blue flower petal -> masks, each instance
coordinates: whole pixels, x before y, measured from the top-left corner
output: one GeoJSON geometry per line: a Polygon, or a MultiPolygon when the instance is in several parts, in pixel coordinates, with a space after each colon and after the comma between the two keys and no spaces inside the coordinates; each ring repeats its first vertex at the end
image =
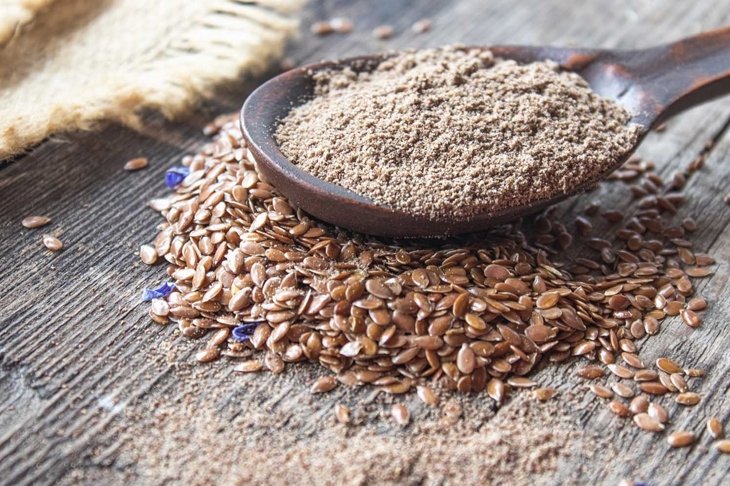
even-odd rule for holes
{"type": "Polygon", "coordinates": [[[171,282],[165,282],[158,287],[154,289],[150,289],[146,288],[143,290],[142,301],[150,301],[157,298],[163,298],[168,296],[175,288],[175,284],[171,282]]]}
{"type": "Polygon", "coordinates": [[[190,172],[189,168],[182,166],[174,166],[167,170],[165,174],[165,183],[167,187],[173,189],[180,185],[190,172]]]}
{"type": "Polygon", "coordinates": [[[233,329],[232,334],[233,339],[238,342],[244,342],[252,336],[259,324],[263,323],[265,321],[258,321],[256,322],[246,323],[238,326],[233,329]]]}

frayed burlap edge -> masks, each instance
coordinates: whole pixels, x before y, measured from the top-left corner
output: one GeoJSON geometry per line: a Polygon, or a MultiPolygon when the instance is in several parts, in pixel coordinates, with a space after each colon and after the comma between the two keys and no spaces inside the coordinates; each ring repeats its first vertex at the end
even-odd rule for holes
{"type": "Polygon", "coordinates": [[[30,113],[5,119],[0,114],[0,160],[18,154],[53,134],[72,131],[94,129],[101,121],[114,121],[140,129],[140,111],[147,109],[158,110],[169,118],[184,114],[202,97],[209,96],[216,85],[239,78],[244,73],[257,73],[265,69],[272,59],[281,55],[286,39],[297,30],[297,22],[292,13],[297,11],[303,1],[270,0],[242,3],[232,0],[219,0],[211,3],[211,11],[195,22],[195,26],[177,38],[168,40],[168,48],[156,56],[133,67],[125,76],[108,79],[87,91],[79,99],[58,99],[54,106],[39,106],[30,113]]]}
{"type": "Polygon", "coordinates": [[[56,0],[4,0],[0,5],[0,48],[9,42],[19,31],[21,27],[31,21],[37,13],[56,0]]]}

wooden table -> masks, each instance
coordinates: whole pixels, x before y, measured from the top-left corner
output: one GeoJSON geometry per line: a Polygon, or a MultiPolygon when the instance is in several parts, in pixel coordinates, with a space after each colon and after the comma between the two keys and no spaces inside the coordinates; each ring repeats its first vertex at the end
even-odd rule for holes
{"type": "MultiPolygon", "coordinates": [[[[0,484],[38,484],[88,482],[159,484],[181,478],[123,458],[138,434],[154,433],[154,423],[148,431],[135,429],[140,417],[154,413],[161,403],[175,403],[193,392],[199,406],[229,420],[240,414],[262,414],[277,420],[253,422],[241,437],[252,442],[249,452],[278,434],[293,447],[302,444],[314,451],[333,436],[332,405],[344,400],[354,406],[369,395],[369,390],[337,391],[313,401],[307,388],[320,371],[304,365],[285,375],[234,376],[227,364],[199,365],[193,363],[194,344],[175,337],[173,326],[161,327],[150,323],[145,305],[139,299],[141,289],[162,279],[162,267],[146,268],[135,255],[137,246],[152,239],[159,217],[143,204],[164,192],[163,171],[205,140],[200,128],[217,113],[236,110],[258,79],[226,90],[183,123],[169,123],[152,116],[143,134],[113,125],[99,132],[55,137],[0,170],[0,484]],[[67,248],[53,255],[40,245],[40,231],[24,230],[19,221],[29,214],[47,214],[67,248]],[[135,174],[122,171],[124,161],[141,155],[151,158],[151,167],[135,174]]],[[[430,46],[458,42],[467,44],[520,43],[577,45],[632,48],[661,43],[730,23],[730,2],[701,0],[689,2],[617,1],[390,1],[361,2],[336,0],[310,3],[306,8],[301,38],[292,42],[288,55],[301,62],[393,48],[430,46]],[[307,31],[312,21],[345,15],[356,22],[353,34],[316,38],[307,31]],[[397,35],[387,42],[374,39],[369,30],[382,23],[394,24],[397,35]],[[422,35],[411,33],[408,26],[423,16],[434,20],[432,32],[422,35]]],[[[664,133],[650,135],[639,152],[656,163],[664,176],[703,154],[707,165],[691,179],[684,214],[694,214],[701,228],[694,236],[695,248],[711,253],[719,260],[716,275],[701,282],[699,290],[711,302],[700,329],[693,331],[674,319],[641,348],[646,362],[665,355],[705,368],[708,373],[699,390],[705,399],[698,407],[675,415],[677,426],[701,432],[707,416],[718,415],[730,428],[730,331],[727,318],[729,309],[730,207],[722,201],[729,190],[730,98],[724,98],[674,118],[664,133]]],[[[692,450],[670,451],[663,436],[644,433],[608,413],[604,404],[587,396],[574,405],[574,427],[609,438],[613,452],[598,451],[591,461],[565,454],[555,472],[539,478],[548,483],[616,484],[622,477],[656,484],[719,484],[730,479],[730,458],[707,450],[708,435],[692,450]]],[[[406,448],[413,435],[376,416],[372,440],[388,439],[406,448]]],[[[400,473],[403,483],[449,482],[447,476],[432,474],[416,461],[400,473]]],[[[576,385],[572,367],[545,368],[536,379],[563,388],[576,385]]],[[[625,194],[603,189],[600,199],[620,209],[630,206],[625,194]]],[[[568,222],[590,196],[561,206],[568,222]]],[[[303,469],[292,481],[320,479],[316,471],[303,469]]],[[[233,473],[209,478],[211,482],[234,483],[233,473]]],[[[490,401],[474,397],[475,407],[491,408],[490,401]]],[[[167,456],[176,454],[175,437],[167,456]]]]}

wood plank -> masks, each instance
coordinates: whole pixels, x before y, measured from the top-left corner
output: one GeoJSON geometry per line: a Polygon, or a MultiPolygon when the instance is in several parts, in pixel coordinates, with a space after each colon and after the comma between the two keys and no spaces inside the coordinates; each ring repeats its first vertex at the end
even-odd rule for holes
{"type": "MultiPolygon", "coordinates": [[[[372,480],[394,477],[400,467],[403,482],[449,482],[436,465],[408,452],[420,440],[438,440],[440,432],[396,428],[379,416],[387,407],[383,397],[365,406],[370,390],[337,390],[324,397],[312,398],[307,388],[320,371],[303,365],[283,375],[234,376],[226,362],[201,367],[190,360],[197,343],[176,338],[174,330],[151,325],[138,298],[141,288],[162,279],[161,269],[142,266],[134,255],[137,246],[152,239],[158,218],[143,202],[164,192],[161,174],[184,153],[191,153],[203,139],[198,129],[216,113],[235,109],[256,81],[228,88],[191,119],[173,125],[154,118],[143,135],[118,127],[47,142],[0,172],[0,434],[0,483],[39,484],[103,481],[116,485],[131,481],[154,484],[182,479],[174,467],[181,455],[205,477],[231,482],[254,473],[235,467],[246,456],[263,459],[268,448],[287,446],[292,453],[331,455],[334,465],[355,457],[367,468],[384,468],[382,461],[364,449],[361,457],[347,450],[347,443],[387,445],[398,462],[372,480]],[[148,420],[169,402],[191,417],[191,431],[170,437],[165,450],[146,449],[151,458],[140,457],[140,450],[153,444],[149,437],[169,432],[163,419],[148,420]],[[22,229],[17,222],[30,213],[49,214],[68,248],[55,256],[40,248],[39,233],[22,229]],[[333,424],[330,411],[336,402],[346,403],[368,420],[368,425],[346,432],[333,424]],[[220,456],[202,460],[190,452],[219,437],[224,442],[220,456]],[[130,174],[120,170],[124,161],[139,154],[151,157],[151,168],[130,174]],[[239,436],[216,427],[241,430],[239,436]]],[[[584,2],[428,1],[377,2],[325,1],[308,5],[304,24],[334,16],[349,16],[357,25],[352,35],[314,38],[306,32],[291,46],[291,56],[299,62],[365,53],[385,48],[418,47],[451,43],[543,43],[613,47],[647,46],[729,23],[730,6],[708,0],[676,3],[657,11],[655,2],[584,2]],[[381,22],[393,24],[399,34],[390,42],[374,40],[369,31],[381,22]],[[420,17],[433,18],[434,29],[420,37],[406,30],[420,17]]],[[[724,320],[730,309],[728,279],[730,208],[722,202],[730,177],[729,99],[722,99],[672,119],[666,132],[649,136],[640,152],[657,163],[664,175],[687,164],[712,140],[706,167],[691,179],[688,192],[691,197],[682,214],[694,214],[701,228],[692,239],[719,259],[718,273],[699,287],[712,303],[701,329],[691,332],[675,319],[641,348],[647,362],[664,354],[705,367],[709,372],[700,389],[706,400],[692,411],[675,414],[677,425],[700,432],[704,418],[714,414],[730,425],[730,361],[724,358],[730,339],[724,320]]],[[[564,400],[575,429],[586,432],[573,451],[561,451],[558,472],[535,477],[552,484],[567,482],[614,484],[622,478],[643,479],[655,484],[719,484],[730,472],[730,459],[697,447],[690,451],[670,451],[663,439],[619,424],[600,402],[578,393],[575,400],[564,400]],[[610,440],[611,457],[587,455],[585,449],[597,434],[610,440]]],[[[521,402],[512,402],[495,414],[488,399],[465,398],[464,447],[490,427],[499,427],[521,402]]],[[[544,368],[536,379],[558,387],[566,396],[575,385],[574,366],[544,368]]],[[[422,428],[438,427],[439,413],[424,409],[413,396],[405,399],[422,428]]],[[[614,184],[597,192],[601,200],[617,208],[628,208],[627,192],[614,184]]],[[[291,482],[322,479],[318,471],[291,464],[281,465],[293,474],[291,482]]],[[[567,222],[596,195],[587,195],[560,206],[567,222]]],[[[478,471],[481,459],[458,456],[466,468],[478,471]]]]}

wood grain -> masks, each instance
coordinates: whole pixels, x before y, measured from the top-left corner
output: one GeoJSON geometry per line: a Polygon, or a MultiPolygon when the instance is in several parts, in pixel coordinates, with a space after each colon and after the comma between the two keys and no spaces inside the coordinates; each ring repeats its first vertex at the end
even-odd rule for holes
{"type": "MultiPolygon", "coordinates": [[[[340,391],[313,400],[307,389],[319,371],[305,366],[280,376],[237,377],[224,362],[202,367],[190,361],[194,343],[175,339],[172,327],[162,328],[150,323],[139,297],[142,288],[163,279],[161,267],[146,268],[135,255],[137,246],[153,238],[159,218],[143,204],[164,192],[162,172],[205,140],[199,129],[218,112],[235,111],[257,80],[226,88],[188,121],[172,124],[152,118],[143,135],[118,127],[51,140],[0,170],[0,482],[4,484],[71,484],[76,477],[121,484],[129,480],[158,485],[168,480],[122,459],[129,444],[123,433],[135,427],[127,411],[151,412],[159,401],[176,401],[191,390],[188,381],[197,381],[196,400],[228,420],[241,413],[273,415],[284,427],[280,431],[265,423],[246,431],[246,439],[254,442],[272,434],[316,450],[329,435],[332,405],[342,400],[357,404],[368,396],[368,390],[340,391]],[[34,232],[20,227],[20,220],[31,213],[52,216],[54,225],[34,232]],[[61,253],[51,255],[39,242],[45,230],[57,235],[67,246],[61,253]],[[138,155],[150,158],[150,168],[132,174],[122,171],[123,162],[138,155]]],[[[456,42],[468,44],[513,43],[625,47],[649,46],[730,23],[730,4],[706,0],[666,3],[626,1],[547,2],[533,1],[410,1],[360,2],[336,0],[308,4],[301,38],[291,44],[290,55],[301,62],[394,48],[432,46],[456,42]],[[352,35],[313,38],[306,28],[313,20],[346,15],[356,22],[352,35]],[[393,24],[398,34],[389,42],[374,40],[369,31],[381,23],[393,24]],[[424,16],[433,19],[433,31],[423,36],[409,32],[410,23],[424,16]]],[[[711,302],[701,328],[693,332],[676,320],[665,323],[662,333],[641,346],[645,362],[666,355],[709,370],[699,389],[704,399],[693,411],[676,414],[676,426],[702,432],[705,419],[713,414],[730,426],[730,334],[726,317],[730,312],[729,262],[730,208],[722,200],[730,185],[730,133],[730,99],[725,98],[695,109],[671,121],[666,132],[648,136],[639,153],[656,162],[663,176],[683,167],[700,154],[707,154],[707,166],[691,179],[687,192],[691,197],[682,214],[694,214],[701,228],[693,237],[697,249],[713,253],[719,261],[716,275],[702,282],[699,290],[711,302]]],[[[662,437],[643,433],[630,426],[621,427],[603,405],[587,396],[575,408],[576,427],[608,437],[617,453],[581,465],[566,458],[548,483],[616,484],[622,478],[642,479],[653,484],[720,484],[730,473],[730,459],[699,446],[687,451],[671,451],[662,437]]],[[[573,367],[546,368],[537,375],[539,383],[574,387],[573,367]]],[[[600,200],[619,209],[629,206],[627,195],[613,186],[600,189],[600,200]]],[[[408,435],[382,420],[377,428],[378,437],[407,443],[408,435]]],[[[568,221],[587,204],[591,194],[562,204],[559,211],[568,221]]],[[[427,482],[428,471],[409,471],[411,483],[427,482]]],[[[481,400],[474,407],[490,407],[489,401],[481,400]]]]}

